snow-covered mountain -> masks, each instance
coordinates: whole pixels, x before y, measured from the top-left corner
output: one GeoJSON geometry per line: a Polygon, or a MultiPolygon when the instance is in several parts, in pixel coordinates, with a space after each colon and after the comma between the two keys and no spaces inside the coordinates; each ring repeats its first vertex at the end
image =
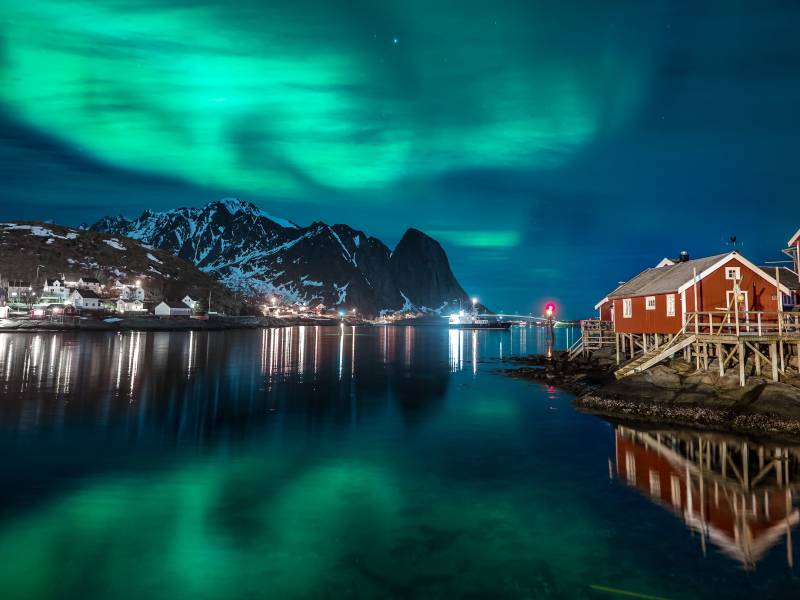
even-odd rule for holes
{"type": "Polygon", "coordinates": [[[365,314],[375,314],[384,309],[419,308],[438,309],[446,305],[467,301],[467,295],[455,279],[444,251],[436,241],[418,230],[408,229],[393,252],[379,240],[343,224],[332,226],[317,221],[306,227],[267,214],[251,203],[236,199],[223,199],[198,208],[182,208],[160,213],[146,211],[133,221],[122,216],[103,218],[92,226],[93,230],[130,237],[162,249],[191,262],[229,287],[247,295],[278,294],[290,301],[322,302],[327,306],[354,307],[365,314]]]}

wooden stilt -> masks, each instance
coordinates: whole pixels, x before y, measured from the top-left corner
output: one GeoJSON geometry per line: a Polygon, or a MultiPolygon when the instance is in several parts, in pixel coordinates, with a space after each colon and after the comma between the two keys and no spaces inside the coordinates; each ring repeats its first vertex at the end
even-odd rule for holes
{"type": "Polygon", "coordinates": [[[756,376],[761,376],[761,356],[760,354],[757,350],[754,354],[755,366],[755,370],[756,376]]]}
{"type": "Polygon", "coordinates": [[[723,377],[725,373],[725,364],[722,347],[722,344],[719,342],[716,344],[717,358],[719,365],[719,373],[720,377],[723,377]]]}
{"type": "Polygon", "coordinates": [[[745,382],[745,348],[743,342],[739,342],[738,345],[739,369],[740,386],[744,388],[745,382]]]}
{"type": "Polygon", "coordinates": [[[780,381],[779,380],[777,343],[773,341],[770,345],[770,357],[772,369],[772,378],[774,382],[780,381]]]}

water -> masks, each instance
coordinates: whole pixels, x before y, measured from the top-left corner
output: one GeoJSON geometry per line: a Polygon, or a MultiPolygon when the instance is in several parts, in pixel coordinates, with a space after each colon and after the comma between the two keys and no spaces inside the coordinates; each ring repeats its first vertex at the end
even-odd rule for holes
{"type": "MultiPolygon", "coordinates": [[[[206,333],[46,334],[0,334],[0,598],[234,598],[277,597],[784,598],[800,596],[795,546],[797,449],[696,432],[622,428],[573,410],[568,393],[497,374],[504,358],[542,348],[541,331],[472,332],[406,328],[304,328],[206,333]]],[[[558,344],[568,343],[562,329],[558,344]]]]}

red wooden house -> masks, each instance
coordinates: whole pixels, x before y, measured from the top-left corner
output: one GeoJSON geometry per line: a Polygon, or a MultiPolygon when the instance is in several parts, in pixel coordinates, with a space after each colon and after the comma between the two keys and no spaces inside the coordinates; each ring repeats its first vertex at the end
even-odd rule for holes
{"type": "MultiPolygon", "coordinates": [[[[656,267],[647,269],[621,285],[596,305],[602,320],[613,320],[615,333],[672,335],[678,333],[684,325],[686,312],[722,311],[731,310],[734,305],[734,293],[738,286],[739,309],[743,315],[748,311],[777,312],[780,300],[784,306],[793,302],[794,290],[785,283],[775,279],[775,273],[756,265],[734,250],[730,253],[692,260],[685,258],[677,262],[663,261],[656,267]],[[778,287],[781,292],[779,300],[778,287]]],[[[781,269],[787,276],[794,273],[785,269],[781,269]]]]}

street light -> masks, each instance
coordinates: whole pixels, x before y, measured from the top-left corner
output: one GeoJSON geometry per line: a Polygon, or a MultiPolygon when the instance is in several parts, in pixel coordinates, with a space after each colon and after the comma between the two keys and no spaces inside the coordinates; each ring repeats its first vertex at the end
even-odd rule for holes
{"type": "Polygon", "coordinates": [[[545,314],[548,319],[552,319],[553,316],[556,308],[554,303],[548,303],[545,308],[545,314]]]}

